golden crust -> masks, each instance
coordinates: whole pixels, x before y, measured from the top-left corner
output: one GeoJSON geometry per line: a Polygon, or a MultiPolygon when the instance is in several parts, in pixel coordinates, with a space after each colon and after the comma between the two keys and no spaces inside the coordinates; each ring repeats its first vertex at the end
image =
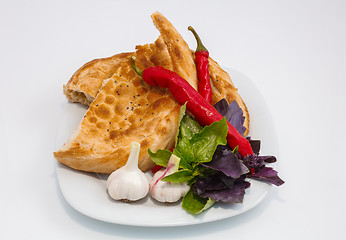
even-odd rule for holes
{"type": "Polygon", "coordinates": [[[85,105],[89,105],[95,98],[98,92],[101,87],[103,81],[111,77],[120,65],[121,63],[125,62],[130,58],[133,53],[121,53],[110,57],[98,59],[93,60],[85,64],[79,69],[75,72],[68,82],[63,88],[64,93],[68,100],[72,102],[79,102],[85,105]]]}
{"type": "Polygon", "coordinates": [[[188,81],[191,86],[197,89],[197,85],[198,81],[196,81],[197,77],[196,69],[193,57],[188,45],[182,37],[169,21],[159,12],[155,12],[155,13],[151,15],[154,24],[159,31],[171,57],[174,71],[186,80],[188,81]]]}
{"type": "Polygon", "coordinates": [[[78,135],[68,144],[60,150],[54,153],[57,160],[75,169],[91,172],[110,173],[125,164],[129,155],[129,147],[131,142],[134,141],[141,143],[141,149],[139,159],[139,166],[141,170],[146,171],[152,168],[153,164],[147,153],[149,147],[153,151],[162,148],[171,148],[174,144],[174,134],[177,130],[180,106],[166,92],[154,87],[142,87],[141,80],[132,70],[128,63],[128,67],[122,66],[119,70],[101,89],[98,95],[94,101],[90,106],[81,124],[78,135]]]}
{"type": "Polygon", "coordinates": [[[250,118],[248,110],[243,100],[238,92],[238,89],[234,85],[228,73],[223,70],[216,61],[209,57],[209,67],[210,77],[212,88],[212,104],[215,104],[223,98],[227,99],[228,104],[235,100],[243,112],[243,116],[245,117],[243,125],[246,127],[246,131],[244,133],[244,137],[248,134],[250,122],[250,118]]]}

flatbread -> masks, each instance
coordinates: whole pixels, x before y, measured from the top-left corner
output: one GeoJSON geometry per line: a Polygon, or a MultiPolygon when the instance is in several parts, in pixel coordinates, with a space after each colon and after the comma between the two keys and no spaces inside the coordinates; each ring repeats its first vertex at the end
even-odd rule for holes
{"type": "MultiPolygon", "coordinates": [[[[139,159],[139,166],[142,171],[150,170],[154,165],[147,153],[149,148],[153,151],[164,148],[168,149],[174,146],[175,135],[178,127],[180,106],[171,95],[167,89],[149,86],[133,71],[129,58],[125,56],[126,61],[118,61],[117,68],[112,76],[103,81],[96,97],[90,105],[82,122],[69,141],[58,151],[54,153],[55,158],[60,162],[75,169],[89,172],[110,173],[124,165],[128,159],[130,143],[134,141],[141,143],[139,159]]],[[[187,78],[191,85],[197,86],[197,77],[196,70],[190,68],[195,64],[192,55],[186,43],[172,25],[170,31],[161,32],[161,36],[155,43],[137,47],[135,54],[137,58],[136,64],[141,70],[151,66],[163,66],[187,78]],[[164,43],[164,34],[173,34],[179,40],[169,44],[164,43]],[[180,59],[181,63],[187,63],[182,66],[176,63],[176,59],[180,59]],[[190,72],[195,70],[195,75],[190,72]]],[[[166,19],[156,12],[154,20],[159,29],[164,29],[168,24],[166,19]]]]}

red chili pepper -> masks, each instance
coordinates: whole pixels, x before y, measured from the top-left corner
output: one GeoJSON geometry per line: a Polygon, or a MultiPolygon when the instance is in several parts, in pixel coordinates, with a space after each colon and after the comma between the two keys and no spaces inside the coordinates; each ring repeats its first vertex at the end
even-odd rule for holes
{"type": "Polygon", "coordinates": [[[198,86],[198,90],[202,97],[206,99],[210,104],[211,102],[212,96],[212,92],[210,80],[209,67],[209,63],[208,56],[209,58],[209,53],[205,46],[203,45],[199,36],[195,30],[190,26],[187,28],[193,33],[196,39],[197,43],[197,47],[195,53],[195,60],[197,69],[198,81],[199,79],[198,86]]]}
{"type": "Polygon", "coordinates": [[[151,169],[153,170],[151,170],[154,175],[155,173],[163,168],[163,166],[157,165],[156,165],[151,169]]]}
{"type": "MultiPolygon", "coordinates": [[[[201,125],[209,125],[216,121],[222,120],[223,116],[208,102],[183,78],[176,73],[159,66],[155,67],[150,67],[142,71],[134,64],[135,58],[134,55],[131,60],[132,66],[136,73],[141,76],[146,83],[153,86],[159,86],[163,88],[168,88],[171,93],[178,103],[182,105],[186,103],[187,108],[201,125]]],[[[227,141],[229,146],[234,149],[237,145],[240,154],[244,157],[254,153],[248,140],[241,135],[229,122],[227,122],[228,126],[227,141]]]]}

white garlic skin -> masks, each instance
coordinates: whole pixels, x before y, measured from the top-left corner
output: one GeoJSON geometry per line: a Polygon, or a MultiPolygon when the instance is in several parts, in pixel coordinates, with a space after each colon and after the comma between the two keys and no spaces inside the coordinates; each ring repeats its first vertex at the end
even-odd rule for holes
{"type": "Polygon", "coordinates": [[[140,144],[134,141],[131,145],[131,152],[126,165],[113,172],[107,179],[107,184],[108,192],[111,197],[116,200],[131,201],[135,201],[139,200],[143,198],[148,194],[149,190],[149,183],[145,175],[138,167],[138,159],[140,147],[140,144]]]}
{"type": "Polygon", "coordinates": [[[114,172],[110,176],[107,181],[108,192],[111,197],[116,200],[123,200],[136,201],[143,198],[148,194],[149,188],[149,183],[147,179],[141,171],[119,171],[120,169],[118,171],[114,172]]]}
{"type": "Polygon", "coordinates": [[[182,197],[184,197],[189,190],[189,186],[185,183],[173,183],[161,181],[162,176],[165,172],[165,170],[161,170],[157,172],[156,172],[150,184],[150,193],[153,198],[160,202],[166,202],[171,203],[179,201],[182,197]]]}

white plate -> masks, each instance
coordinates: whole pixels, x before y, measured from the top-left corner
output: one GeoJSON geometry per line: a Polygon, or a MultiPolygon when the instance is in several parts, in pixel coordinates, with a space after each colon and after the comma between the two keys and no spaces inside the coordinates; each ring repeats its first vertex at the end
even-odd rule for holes
{"type": "MultiPolygon", "coordinates": [[[[112,223],[137,226],[172,226],[191,225],[213,221],[231,217],[245,212],[251,209],[257,205],[264,199],[271,187],[269,184],[253,180],[251,182],[251,187],[246,190],[243,204],[225,204],[217,203],[212,208],[197,216],[187,213],[181,206],[181,202],[173,204],[160,204],[154,201],[149,197],[135,203],[127,203],[112,200],[108,195],[106,187],[106,180],[108,175],[104,175],[80,172],[72,169],[61,164],[57,164],[57,175],[59,184],[64,197],[70,205],[78,211],[90,217],[100,220],[112,223]]],[[[268,154],[277,155],[277,147],[275,131],[268,109],[262,96],[253,82],[243,74],[232,69],[227,69],[234,83],[248,107],[251,118],[249,135],[254,139],[261,139],[262,143],[261,150],[262,155],[268,154]]],[[[57,138],[57,148],[59,149],[70,136],[81,120],[87,108],[78,104],[67,103],[62,121],[57,138]]]]}

